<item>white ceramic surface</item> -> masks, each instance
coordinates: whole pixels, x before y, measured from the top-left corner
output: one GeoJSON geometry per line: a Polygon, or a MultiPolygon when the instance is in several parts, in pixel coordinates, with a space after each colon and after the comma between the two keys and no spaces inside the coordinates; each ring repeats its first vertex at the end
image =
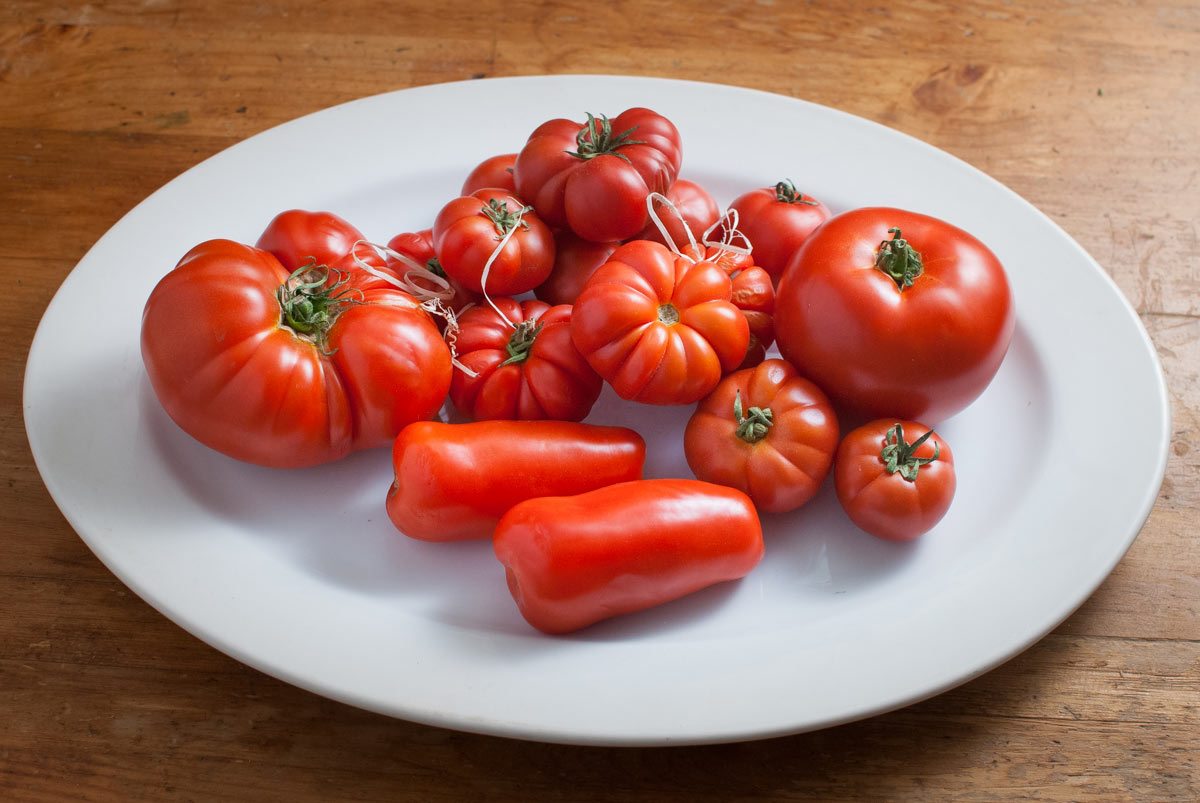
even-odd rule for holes
{"type": "MultiPolygon", "coordinates": [[[[622,744],[696,743],[771,736],[849,721],[914,702],[983,673],[1036,641],[1083,602],[1124,554],[1150,511],[1165,468],[1169,415],[1161,369],[1143,326],[1110,279],[1082,249],[1042,213],[989,177],[935,148],[869,121],[790,98],[725,86],[642,78],[567,76],[488,80],[424,87],[362,99],[279,126],[219,153],[166,185],[118,222],[78,264],[47,308],[29,355],[23,404],[30,443],[45,484],[72,525],[106,565],[150,604],[211,645],[265,672],[321,694],[386,714],[466,730],[564,742],[622,744]],[[193,243],[219,236],[251,242],[275,213],[289,207],[335,210],[377,240],[426,226],[475,163],[494,153],[518,149],[533,126],[550,117],[650,106],[676,121],[685,143],[683,176],[700,181],[724,204],[746,189],[790,177],[838,211],[862,205],[895,205],[943,217],[988,242],[1009,270],[1019,316],[1013,346],[994,383],[975,404],[940,428],[955,450],[960,482],[953,509],[935,530],[907,547],[880,542],[851,527],[829,488],[796,515],[766,517],[767,556],[749,578],[559,639],[538,635],[521,621],[487,542],[438,546],[409,540],[392,530],[382,505],[391,477],[387,449],[311,470],[277,471],[236,463],[190,440],[161,411],[146,380],[138,348],[141,307],[155,283],[193,243]]],[[[689,476],[679,441],[688,410],[630,406],[606,392],[590,421],[633,425],[648,438],[650,476],[689,476]]]]}

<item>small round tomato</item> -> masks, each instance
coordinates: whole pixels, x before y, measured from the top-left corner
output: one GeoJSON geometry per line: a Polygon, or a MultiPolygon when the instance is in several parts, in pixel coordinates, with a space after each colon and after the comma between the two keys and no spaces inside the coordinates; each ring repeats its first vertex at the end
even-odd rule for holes
{"type": "Polygon", "coordinates": [[[856,429],[846,436],[837,451],[835,466],[835,488],[840,503],[855,524],[867,532],[880,538],[895,541],[909,541],[933,528],[944,516],[950,507],[956,488],[956,478],[952,453],[948,444],[924,424],[906,420],[878,419],[856,429]],[[911,443],[905,438],[917,436],[911,443]]]}
{"type": "Polygon", "coordinates": [[[573,304],[592,274],[605,263],[620,244],[616,242],[604,243],[593,242],[580,238],[569,230],[563,229],[555,233],[555,266],[549,277],[533,291],[538,298],[551,304],[573,304]]]}
{"type": "MultiPolygon", "coordinates": [[[[452,312],[457,313],[463,308],[478,301],[478,295],[469,291],[459,282],[446,274],[435,254],[432,242],[432,230],[427,229],[416,232],[407,232],[395,235],[387,244],[388,248],[410,259],[445,281],[446,287],[420,276],[408,276],[409,281],[429,293],[443,294],[448,291],[451,295],[445,302],[452,312]]],[[[405,276],[410,266],[390,256],[386,264],[399,276],[405,276]]]]}
{"type": "MultiPolygon", "coordinates": [[[[695,240],[699,241],[703,233],[716,223],[721,213],[714,199],[702,186],[689,180],[680,179],[664,194],[680,214],[674,214],[665,204],[658,200],[654,202],[655,211],[676,246],[681,249],[691,244],[683,225],[690,230],[695,240]]],[[[632,239],[643,239],[666,244],[662,233],[651,220],[643,230],[632,239]]]]}
{"type": "Polygon", "coordinates": [[[443,270],[469,291],[483,293],[483,271],[489,259],[506,235],[513,232],[492,264],[487,280],[487,294],[497,296],[515,295],[531,290],[548,277],[554,265],[555,249],[552,233],[531,207],[526,206],[509,193],[500,190],[484,189],[449,202],[437,215],[432,230],[433,246],[443,270]]]}
{"type": "Polygon", "coordinates": [[[750,334],[746,319],[731,301],[732,285],[722,268],[674,254],[664,245],[647,241],[637,241],[620,246],[588,282],[573,309],[572,339],[595,370],[612,385],[621,398],[654,404],[689,404],[712,392],[723,374],[738,366],[745,357],[750,334]]]}
{"type": "Polygon", "coordinates": [[[451,399],[459,410],[474,419],[547,420],[582,421],[598,398],[603,382],[574,346],[570,336],[571,307],[567,305],[551,306],[534,299],[518,302],[508,297],[492,300],[504,317],[489,305],[475,306],[460,316],[456,345],[459,362],[477,374],[473,377],[461,370],[455,370],[450,390],[451,399]]]}
{"type": "Polygon", "coordinates": [[[775,290],[769,274],[761,268],[752,265],[735,273],[732,279],[732,301],[745,315],[750,331],[750,339],[746,356],[740,367],[745,368],[756,366],[764,360],[766,352],[774,342],[775,336],[774,311],[775,305],[775,290]]]}
{"type": "Polygon", "coordinates": [[[771,359],[754,368],[743,369],[726,377],[700,404],[686,426],[684,441],[686,460],[698,479],[738,488],[749,496],[760,510],[772,512],[790,511],[807,503],[816,494],[829,471],[838,442],[839,429],[836,415],[828,398],[815,384],[801,377],[783,360],[771,359]]]}
{"type": "Polygon", "coordinates": [[[502,189],[510,193],[515,193],[515,187],[513,175],[513,169],[516,159],[516,154],[503,154],[487,158],[473,169],[464,182],[460,194],[464,196],[469,195],[481,189],[492,188],[502,189]]]}
{"type": "Polygon", "coordinates": [[[293,209],[281,213],[272,219],[257,241],[256,247],[273,254],[288,272],[295,271],[311,261],[318,265],[331,266],[336,261],[351,251],[355,243],[366,238],[359,230],[342,218],[329,212],[293,209]]]}
{"type": "Polygon", "coordinates": [[[975,237],[941,220],[900,209],[864,208],[837,215],[813,234],[791,263],[778,287],[775,318],[777,339],[782,355],[835,399],[870,416],[890,415],[938,423],[968,406],[990,383],[1006,354],[1015,324],[1012,299],[1004,269],[994,254],[975,237]]]}
{"type": "Polygon", "coordinates": [[[793,256],[814,230],[830,217],[830,212],[824,204],[798,191],[789,179],[778,183],[772,188],[760,188],[741,195],[731,204],[731,208],[738,211],[740,218],[739,229],[752,244],[755,264],[765,269],[777,282],[793,256]]]}
{"type": "Polygon", "coordinates": [[[625,240],[641,231],[648,222],[646,199],[651,192],[666,193],[675,182],[682,160],[679,132],[668,119],[646,108],[632,108],[611,119],[588,114],[586,124],[564,119],[551,120],[536,128],[516,159],[514,173],[517,195],[529,201],[548,224],[557,228],[567,227],[584,239],[600,242],[625,240]]]}

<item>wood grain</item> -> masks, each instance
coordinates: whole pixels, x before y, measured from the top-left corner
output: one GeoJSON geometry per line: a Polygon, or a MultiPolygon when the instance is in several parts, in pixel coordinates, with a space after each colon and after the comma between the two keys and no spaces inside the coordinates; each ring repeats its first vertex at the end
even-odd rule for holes
{"type": "Polygon", "coordinates": [[[0,8],[0,253],[14,297],[0,328],[0,537],[0,799],[25,800],[613,800],[1200,800],[1200,641],[1200,343],[1200,7],[1190,2],[955,3],[914,0],[892,3],[583,3],[482,0],[449,4],[355,0],[338,4],[119,2],[86,5],[18,0],[0,8]],[[178,629],[125,589],[76,537],[44,490],[24,437],[19,403],[25,356],[41,314],[66,274],[96,239],[141,199],[178,173],[247,135],[334,103],[407,86],[488,76],[571,72],[614,72],[717,81],[770,90],[846,109],[925,139],[994,175],[1048,213],[1096,256],[1139,312],[1160,354],[1172,398],[1174,439],[1161,494],[1137,542],[1100,590],[1052,635],[1003,667],[948,693],[898,712],[826,731],[755,743],[696,748],[630,750],[552,746],[458,733],[388,719],[324,700],[248,669],[178,629]]]}

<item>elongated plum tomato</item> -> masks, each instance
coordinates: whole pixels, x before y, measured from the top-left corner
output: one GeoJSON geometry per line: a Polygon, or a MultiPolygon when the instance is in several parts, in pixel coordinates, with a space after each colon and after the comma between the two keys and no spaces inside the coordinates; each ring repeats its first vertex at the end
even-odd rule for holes
{"type": "Polygon", "coordinates": [[[753,190],[738,197],[730,206],[739,212],[739,229],[752,244],[755,264],[767,271],[774,281],[778,281],[791,259],[815,229],[831,216],[828,208],[818,200],[798,191],[790,180],[784,180],[771,187],[753,190]]]}
{"type": "Polygon", "coordinates": [[[509,298],[493,299],[495,306],[481,305],[469,309],[458,318],[459,330],[456,341],[459,362],[477,375],[455,369],[450,390],[451,399],[458,409],[475,420],[493,419],[532,420],[550,419],[580,421],[589,413],[600,393],[603,383],[572,343],[570,331],[571,309],[569,305],[551,306],[534,299],[519,302],[509,298]]]}
{"type": "Polygon", "coordinates": [[[531,204],[546,223],[555,228],[567,227],[584,239],[599,242],[621,241],[634,236],[647,225],[646,199],[651,192],[666,193],[676,181],[682,159],[679,132],[668,119],[646,108],[631,108],[611,119],[588,114],[585,124],[565,119],[553,119],[536,128],[517,157],[514,171],[517,194],[531,204]]]}
{"type": "Polygon", "coordinates": [[[885,540],[902,541],[912,540],[931,529],[942,519],[950,507],[956,488],[956,478],[952,453],[949,446],[939,435],[920,422],[889,419],[873,421],[849,433],[838,448],[834,472],[836,491],[840,503],[855,524],[867,532],[885,540]]]}
{"type": "Polygon", "coordinates": [[[606,262],[620,244],[616,242],[593,242],[582,239],[569,230],[563,229],[555,233],[556,248],[555,265],[549,277],[534,290],[536,297],[550,304],[573,304],[593,273],[606,262]]]}
{"type": "Polygon", "coordinates": [[[750,333],[746,318],[731,301],[732,285],[724,271],[715,265],[676,255],[663,245],[647,241],[635,241],[621,246],[589,280],[572,311],[572,338],[579,351],[622,398],[653,404],[690,404],[711,393],[724,373],[735,369],[746,356],[750,333]]]}
{"type": "Polygon", "coordinates": [[[293,209],[282,212],[272,219],[258,240],[256,247],[272,253],[289,272],[297,270],[311,260],[317,264],[331,266],[338,260],[350,252],[355,242],[365,239],[363,234],[354,226],[342,218],[330,212],[293,209]]]}
{"type": "Polygon", "coordinates": [[[898,209],[866,208],[840,214],[815,231],[788,267],[778,287],[775,316],[777,341],[784,357],[837,401],[872,416],[893,416],[938,423],[964,409],[989,385],[1007,352],[1014,326],[1014,311],[1008,281],[999,260],[983,243],[963,230],[935,218],[898,209]]]}
{"type": "Polygon", "coordinates": [[[464,196],[469,195],[481,189],[492,188],[501,189],[511,193],[515,193],[515,185],[513,175],[513,169],[517,154],[502,154],[486,159],[474,168],[465,180],[460,194],[464,196]]]}
{"type": "Polygon", "coordinates": [[[437,214],[432,230],[433,247],[443,270],[468,290],[477,293],[483,293],[483,273],[489,259],[508,233],[512,234],[491,266],[487,281],[487,293],[492,296],[512,296],[531,290],[547,278],[554,266],[555,250],[553,235],[534,210],[509,193],[494,189],[484,189],[451,201],[437,214]]]}
{"type": "Polygon", "coordinates": [[[740,370],[726,377],[712,394],[703,400],[687,424],[684,439],[686,460],[698,479],[734,487],[748,494],[760,510],[771,512],[791,511],[807,503],[816,494],[829,471],[838,442],[839,427],[831,402],[817,386],[800,376],[783,360],[771,359],[754,368],[740,370]]]}
{"type": "Polygon", "coordinates": [[[151,385],[167,413],[185,431],[209,447],[240,460],[275,467],[308,466],[336,460],[352,450],[388,444],[405,425],[434,415],[450,387],[450,354],[435,326],[409,295],[381,282],[357,281],[352,276],[331,282],[323,265],[290,273],[268,252],[224,239],[196,245],[154,288],[144,310],[141,335],[142,354],[151,385]]]}

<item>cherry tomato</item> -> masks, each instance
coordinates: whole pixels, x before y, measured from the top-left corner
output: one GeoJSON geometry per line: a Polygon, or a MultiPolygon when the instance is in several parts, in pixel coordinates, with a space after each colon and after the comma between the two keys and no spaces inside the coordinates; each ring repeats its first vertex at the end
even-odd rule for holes
{"type": "Polygon", "coordinates": [[[597,372],[612,385],[620,397],[651,404],[685,404],[695,402],[712,391],[724,373],[737,367],[746,355],[750,332],[745,317],[731,301],[732,283],[718,266],[676,255],[663,245],[644,240],[622,245],[591,278],[573,308],[572,335],[575,344],[597,372]]]}
{"type": "Polygon", "coordinates": [[[836,415],[828,398],[815,384],[801,377],[783,360],[771,359],[754,368],[740,370],[726,377],[711,394],[701,402],[685,428],[684,443],[686,459],[698,479],[734,487],[749,495],[760,510],[772,512],[790,511],[804,505],[816,494],[829,471],[838,442],[839,429],[836,415]]]}
{"type": "Polygon", "coordinates": [[[837,497],[854,523],[863,530],[882,539],[897,541],[911,540],[933,528],[944,516],[950,507],[957,486],[952,453],[948,444],[923,424],[907,420],[878,419],[852,431],[838,448],[834,472],[837,497]]]}
{"type": "Polygon", "coordinates": [[[796,190],[791,181],[785,180],[770,188],[760,188],[739,196],[731,205],[731,209],[736,209],[740,217],[739,229],[753,245],[754,263],[767,271],[777,283],[792,257],[813,231],[831,216],[826,206],[815,199],[796,190]]]}
{"type": "Polygon", "coordinates": [[[341,217],[329,212],[315,212],[293,209],[281,213],[272,219],[258,240],[256,247],[272,253],[289,273],[296,270],[312,260],[315,264],[329,266],[349,252],[355,242],[366,239],[360,231],[341,217]]]}
{"type": "Polygon", "coordinates": [[[490,537],[500,517],[518,503],[535,497],[579,494],[614,483],[621,483],[641,478],[645,454],[644,440],[631,429],[555,421],[487,421],[464,424],[421,422],[406,427],[396,439],[393,448],[394,482],[387,495],[386,508],[391,521],[401,532],[413,538],[431,541],[452,541],[490,537]]]}
{"type": "Polygon", "coordinates": [[[609,617],[649,608],[684,596],[714,584],[743,577],[759,563],[764,551],[761,525],[751,501],[740,491],[694,480],[654,479],[612,485],[579,495],[535,498],[512,507],[500,520],[493,538],[494,553],[505,568],[509,589],[523,617],[536,629],[553,634],[568,633],[609,617]]]}
{"type": "Polygon", "coordinates": [[[893,415],[938,423],[968,406],[989,384],[1005,356],[1014,326],[1013,304],[1006,274],[994,254],[975,237],[939,219],[897,209],[865,208],[838,215],[815,232],[789,266],[778,288],[775,317],[777,341],[784,357],[838,401],[872,416],[893,415]]]}
{"type": "Polygon", "coordinates": [[[580,238],[569,230],[564,229],[555,233],[556,248],[555,265],[549,277],[533,291],[538,298],[551,304],[573,304],[592,274],[605,263],[620,244],[616,242],[593,242],[580,238]]]}
{"type": "Polygon", "coordinates": [[[513,176],[513,169],[516,159],[516,154],[503,154],[487,158],[474,168],[464,182],[460,194],[464,196],[470,195],[480,189],[493,188],[501,189],[511,193],[515,193],[515,186],[513,176]]]}
{"type": "Polygon", "coordinates": [[[491,419],[530,420],[549,419],[579,421],[586,416],[599,396],[603,383],[572,343],[570,331],[571,309],[569,305],[551,306],[534,299],[521,302],[508,298],[492,300],[504,317],[488,304],[476,305],[458,318],[459,331],[455,342],[459,361],[478,375],[473,377],[461,370],[455,370],[450,389],[451,399],[459,410],[476,420],[491,419]]]}
{"type": "Polygon", "coordinates": [[[508,193],[500,190],[484,189],[449,202],[437,215],[432,230],[433,246],[443,270],[468,290],[477,293],[485,291],[482,282],[484,268],[495,249],[509,232],[514,232],[493,263],[487,281],[487,293],[493,296],[516,295],[532,289],[548,277],[554,265],[555,249],[552,233],[533,210],[508,193]]]}
{"type": "MultiPolygon", "coordinates": [[[[396,234],[387,244],[388,248],[407,257],[444,280],[448,284],[445,288],[423,277],[413,275],[407,276],[414,284],[428,292],[437,293],[451,292],[450,298],[445,302],[451,311],[457,313],[463,308],[478,301],[479,296],[466,289],[461,283],[446,274],[435,254],[432,242],[432,229],[427,229],[416,232],[396,234]]],[[[411,267],[393,258],[388,258],[387,265],[399,276],[405,276],[411,267]]]]}
{"type": "Polygon", "coordinates": [[[514,170],[517,195],[529,201],[548,224],[557,228],[567,227],[584,239],[600,242],[619,241],[634,236],[647,225],[646,197],[653,192],[666,193],[675,182],[682,161],[679,132],[669,120],[646,108],[630,108],[613,119],[588,115],[586,124],[564,119],[553,119],[536,128],[518,155],[514,170]]]}
{"type": "Polygon", "coordinates": [[[196,246],[154,287],[144,310],[141,337],[142,354],[153,389],[170,417],[185,431],[209,447],[241,460],[276,467],[309,466],[338,459],[352,450],[387,444],[404,425],[432,416],[442,404],[450,384],[450,355],[435,326],[409,295],[387,285],[377,286],[348,276],[330,283],[325,266],[289,273],[271,253],[227,240],[212,240],[196,246]]]}
{"type": "MultiPolygon", "coordinates": [[[[694,239],[699,241],[703,233],[717,221],[721,213],[714,199],[702,186],[689,180],[679,178],[665,194],[681,215],[675,215],[662,201],[654,201],[655,210],[676,246],[682,249],[691,243],[684,228],[685,222],[694,239]]],[[[632,239],[642,239],[666,244],[658,227],[651,220],[643,230],[632,239]]]]}
{"type": "Polygon", "coordinates": [[[753,367],[762,362],[775,337],[774,326],[775,289],[770,276],[762,269],[756,266],[751,255],[719,245],[689,246],[683,249],[684,254],[693,259],[718,265],[730,275],[732,280],[732,302],[743,312],[749,327],[750,337],[746,355],[739,368],[753,367]]]}

